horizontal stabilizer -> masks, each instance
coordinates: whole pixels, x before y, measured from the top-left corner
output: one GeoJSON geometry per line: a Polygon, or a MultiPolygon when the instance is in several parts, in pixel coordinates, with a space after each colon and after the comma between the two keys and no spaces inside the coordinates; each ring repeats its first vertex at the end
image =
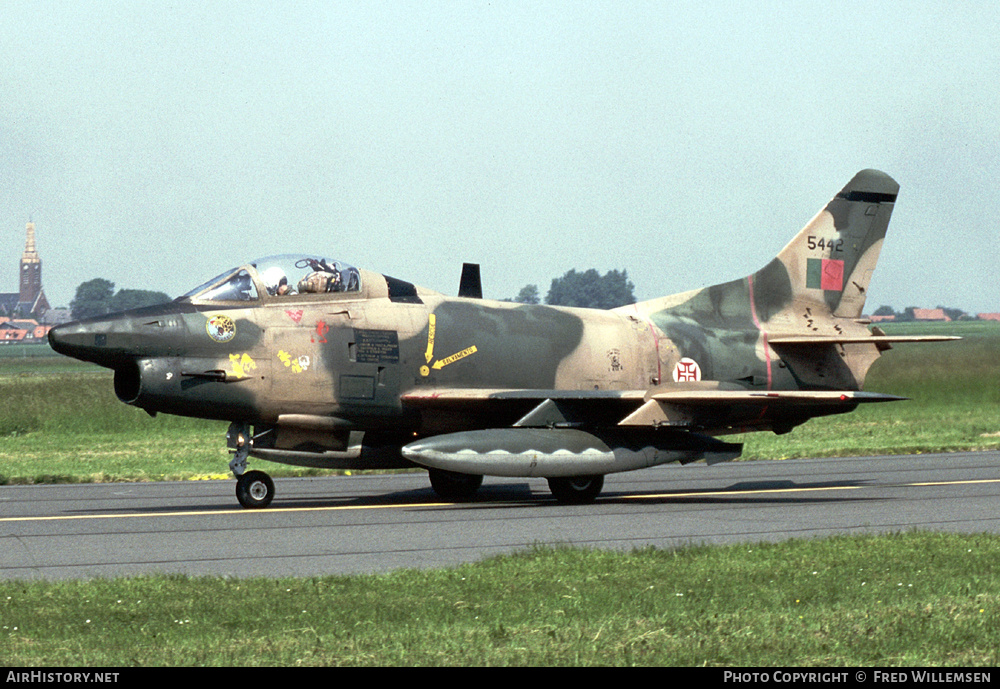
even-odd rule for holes
{"type": "Polygon", "coordinates": [[[956,336],[935,336],[878,335],[866,336],[838,336],[780,335],[768,335],[768,341],[769,345],[808,345],[845,344],[880,344],[903,343],[937,342],[959,340],[963,338],[956,336]]]}

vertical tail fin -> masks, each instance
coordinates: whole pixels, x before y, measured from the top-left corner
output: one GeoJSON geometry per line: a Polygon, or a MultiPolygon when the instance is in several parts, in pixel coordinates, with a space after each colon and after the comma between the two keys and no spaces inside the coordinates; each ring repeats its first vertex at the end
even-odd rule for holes
{"type": "Polygon", "coordinates": [[[871,337],[866,328],[854,322],[861,314],[899,187],[890,176],[875,170],[860,171],[764,268],[745,278],[623,307],[648,318],[665,336],[660,349],[663,369],[670,370],[682,356],[697,361],[704,380],[762,382],[769,388],[859,389],[869,365],[879,356],[876,346],[848,343],[843,350],[835,350],[835,344],[849,338],[871,337]],[[781,342],[783,367],[774,367],[771,345],[781,342]],[[792,338],[810,337],[810,344],[788,345],[792,338]]]}
{"type": "Polygon", "coordinates": [[[899,188],[898,184],[886,174],[875,170],[863,170],[855,175],[851,180],[788,244],[771,263],[753,276],[756,285],[754,301],[760,318],[765,321],[790,306],[795,309],[808,308],[817,315],[857,318],[862,313],[871,276],[876,264],[899,188]]]}

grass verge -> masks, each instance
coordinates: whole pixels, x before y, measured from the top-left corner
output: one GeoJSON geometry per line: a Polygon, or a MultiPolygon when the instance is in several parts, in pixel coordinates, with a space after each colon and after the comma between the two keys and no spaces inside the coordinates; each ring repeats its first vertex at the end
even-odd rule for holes
{"type": "Polygon", "coordinates": [[[546,548],[434,572],[406,570],[378,576],[234,580],[172,576],[81,582],[0,582],[0,656],[10,666],[347,665],[452,665],[901,666],[993,666],[1000,660],[1000,575],[995,566],[1000,536],[911,533],[880,537],[845,537],[723,547],[686,547],[668,551],[645,549],[628,553],[546,548]]]}

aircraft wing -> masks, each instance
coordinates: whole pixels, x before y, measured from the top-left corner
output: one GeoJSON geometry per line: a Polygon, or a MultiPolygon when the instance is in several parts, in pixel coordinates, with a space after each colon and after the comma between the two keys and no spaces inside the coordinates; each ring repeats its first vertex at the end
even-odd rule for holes
{"type": "Polygon", "coordinates": [[[499,425],[516,427],[651,426],[667,426],[690,429],[744,424],[739,417],[746,414],[749,426],[763,419],[764,414],[814,415],[820,406],[832,413],[851,410],[859,404],[903,400],[907,398],[873,392],[809,390],[781,391],[765,391],[709,389],[654,390],[515,390],[493,389],[428,389],[402,396],[403,405],[415,409],[468,409],[510,420],[499,425]]]}
{"type": "Polygon", "coordinates": [[[465,403],[478,400],[535,400],[558,399],[593,400],[633,399],[642,400],[647,392],[643,390],[581,390],[474,388],[430,388],[419,391],[414,391],[403,395],[402,399],[405,404],[417,406],[426,406],[449,405],[453,403],[465,403]]]}
{"type": "Polygon", "coordinates": [[[613,391],[609,390],[565,390],[436,388],[411,392],[401,397],[403,407],[415,410],[449,410],[459,414],[480,415],[486,425],[496,427],[584,426],[589,425],[612,426],[643,404],[646,390],[613,391]]]}

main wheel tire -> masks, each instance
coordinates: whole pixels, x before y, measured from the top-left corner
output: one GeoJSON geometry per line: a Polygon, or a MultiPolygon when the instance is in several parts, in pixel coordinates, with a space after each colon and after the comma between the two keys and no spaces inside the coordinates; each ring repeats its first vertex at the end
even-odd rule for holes
{"type": "Polygon", "coordinates": [[[483,481],[483,475],[465,474],[432,468],[428,470],[432,489],[443,499],[455,501],[467,501],[472,500],[483,481]]]}
{"type": "Polygon", "coordinates": [[[267,507],[271,502],[275,494],[275,490],[273,482],[269,475],[264,472],[253,470],[245,473],[238,478],[236,489],[236,495],[239,502],[246,509],[261,509],[267,507]]]}
{"type": "Polygon", "coordinates": [[[603,487],[604,475],[585,476],[562,478],[551,478],[547,479],[551,491],[558,502],[565,504],[584,504],[593,502],[601,491],[603,487]]]}

